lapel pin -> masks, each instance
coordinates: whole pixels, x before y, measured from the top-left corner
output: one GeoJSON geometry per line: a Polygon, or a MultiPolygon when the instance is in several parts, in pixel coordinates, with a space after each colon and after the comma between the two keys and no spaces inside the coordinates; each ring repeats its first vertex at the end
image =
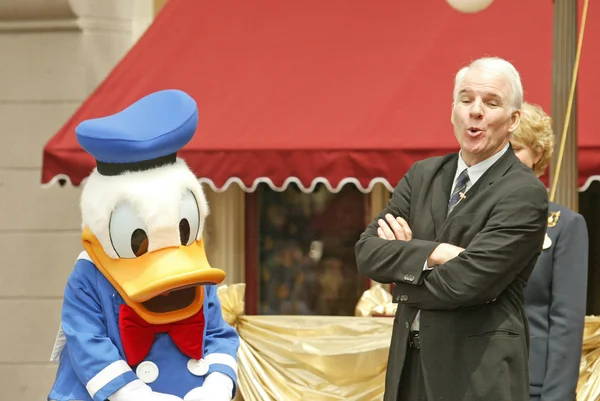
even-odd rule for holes
{"type": "Polygon", "coordinates": [[[560,211],[556,211],[551,213],[548,218],[548,227],[550,227],[551,228],[556,226],[559,220],[560,216],[560,211]]]}

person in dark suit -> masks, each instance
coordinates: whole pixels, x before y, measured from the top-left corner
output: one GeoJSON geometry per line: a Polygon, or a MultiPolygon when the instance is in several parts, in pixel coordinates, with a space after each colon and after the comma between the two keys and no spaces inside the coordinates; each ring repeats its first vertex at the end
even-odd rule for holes
{"type": "MultiPolygon", "coordinates": [[[[585,220],[581,215],[561,205],[550,201],[547,233],[543,249],[525,289],[525,309],[530,323],[531,339],[529,362],[530,380],[530,401],[575,401],[581,356],[586,306],[588,263],[588,235],[585,220]]],[[[511,144],[518,158],[533,170],[538,177],[544,174],[549,163],[554,147],[554,137],[550,118],[538,105],[523,103],[520,125],[511,138],[511,144]]]]}
{"type": "Polygon", "coordinates": [[[523,288],[532,271],[542,247],[546,229],[548,198],[546,188],[530,169],[519,161],[509,143],[510,134],[518,127],[523,94],[519,74],[511,63],[498,58],[482,58],[460,70],[456,76],[451,120],[461,152],[416,162],[397,185],[387,206],[369,225],[356,244],[355,251],[359,272],[378,283],[394,283],[393,299],[398,305],[393,327],[385,384],[384,401],[523,401],[529,398],[528,356],[529,330],[523,304],[523,288]]]}

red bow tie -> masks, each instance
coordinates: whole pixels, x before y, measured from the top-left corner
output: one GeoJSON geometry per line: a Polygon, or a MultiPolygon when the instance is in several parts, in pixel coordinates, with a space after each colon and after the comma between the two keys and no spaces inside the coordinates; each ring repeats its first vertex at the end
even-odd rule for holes
{"type": "Polygon", "coordinates": [[[148,323],[135,313],[133,309],[124,304],[120,306],[119,322],[120,334],[126,358],[130,366],[136,365],[143,361],[150,351],[157,333],[168,333],[171,338],[181,352],[190,357],[198,360],[202,358],[203,352],[203,340],[205,321],[203,310],[187,319],[169,324],[153,325],[148,323]]]}

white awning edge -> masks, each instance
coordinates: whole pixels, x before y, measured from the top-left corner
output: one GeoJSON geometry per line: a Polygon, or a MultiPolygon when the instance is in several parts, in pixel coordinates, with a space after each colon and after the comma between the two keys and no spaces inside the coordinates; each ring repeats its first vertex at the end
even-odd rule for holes
{"type": "MultiPolygon", "coordinates": [[[[354,184],[362,193],[370,193],[376,184],[383,184],[388,191],[393,192],[394,186],[386,179],[382,177],[375,177],[369,182],[368,186],[364,187],[360,184],[359,180],[353,177],[348,177],[344,178],[334,187],[326,177],[317,177],[313,179],[309,186],[304,186],[299,178],[295,177],[288,177],[281,186],[275,185],[269,177],[260,177],[254,180],[251,186],[247,186],[239,177],[231,177],[221,187],[217,187],[211,179],[207,178],[199,178],[198,181],[202,184],[208,185],[214,192],[225,192],[232,184],[236,184],[246,192],[254,192],[260,183],[265,183],[273,190],[279,192],[285,191],[291,184],[296,184],[303,193],[311,193],[318,184],[323,184],[330,192],[335,193],[339,192],[345,184],[354,184]]],[[[41,185],[44,190],[58,184],[60,180],[64,180],[65,185],[79,187],[85,183],[85,178],[80,185],[74,186],[68,175],[60,174],[55,176],[47,183],[41,185]]],[[[586,191],[593,181],[600,181],[600,175],[589,176],[584,185],[577,189],[580,193],[586,191]]]]}
{"type": "MultiPolygon", "coordinates": [[[[304,186],[299,178],[295,177],[288,177],[281,186],[275,185],[271,179],[267,177],[260,177],[254,180],[250,186],[246,185],[239,177],[231,177],[222,186],[217,187],[211,179],[207,178],[199,178],[198,181],[202,184],[208,185],[214,192],[225,192],[232,184],[236,184],[246,192],[254,192],[260,183],[265,183],[273,190],[279,192],[285,191],[291,184],[296,184],[302,192],[311,193],[318,184],[323,184],[330,192],[335,193],[339,192],[344,185],[351,184],[355,185],[361,192],[368,193],[372,191],[374,186],[379,183],[384,185],[388,191],[392,192],[394,187],[390,184],[388,180],[382,177],[373,178],[366,187],[362,186],[357,178],[349,177],[344,178],[334,187],[326,177],[316,177],[308,186],[304,186]]],[[[68,175],[62,174],[58,174],[48,182],[41,185],[43,189],[51,188],[56,185],[60,185],[59,181],[64,181],[64,186],[79,187],[85,183],[85,178],[80,185],[74,185],[68,175]]]]}
{"type": "Polygon", "coordinates": [[[594,175],[589,177],[588,177],[586,181],[583,186],[578,189],[579,192],[583,192],[587,190],[593,181],[600,181],[600,175],[594,175]]]}
{"type": "Polygon", "coordinates": [[[214,192],[224,192],[230,185],[235,184],[239,185],[245,192],[254,192],[257,188],[259,184],[264,183],[268,185],[271,189],[277,192],[282,192],[286,190],[290,184],[296,184],[303,193],[311,193],[318,184],[323,184],[330,192],[335,193],[339,192],[345,184],[354,184],[362,193],[368,193],[372,191],[374,186],[379,183],[383,184],[388,191],[392,192],[394,187],[389,183],[387,179],[380,177],[373,178],[367,187],[363,187],[357,178],[349,177],[343,178],[335,188],[326,177],[318,177],[314,178],[309,186],[304,186],[299,178],[295,177],[288,177],[281,186],[275,185],[269,177],[260,177],[254,180],[251,186],[245,185],[241,179],[237,177],[230,177],[222,187],[217,187],[210,178],[200,178],[198,182],[208,185],[214,192]]]}

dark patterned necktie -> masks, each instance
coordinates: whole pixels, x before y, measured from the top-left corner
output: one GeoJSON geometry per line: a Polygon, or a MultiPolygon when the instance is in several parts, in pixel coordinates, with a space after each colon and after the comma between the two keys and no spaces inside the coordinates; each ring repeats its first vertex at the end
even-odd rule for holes
{"type": "Polygon", "coordinates": [[[467,169],[464,169],[458,177],[456,181],[456,186],[449,201],[448,208],[448,214],[452,213],[451,212],[464,196],[467,186],[470,180],[468,174],[467,169]]]}
{"type": "MultiPolygon", "coordinates": [[[[464,169],[458,177],[456,181],[456,186],[453,192],[448,205],[448,214],[452,211],[454,207],[458,204],[463,197],[470,179],[468,175],[467,169],[464,169]],[[462,192],[463,196],[460,196],[462,192]]],[[[420,327],[420,310],[419,310],[411,326],[411,331],[419,331],[420,327]]]]}

